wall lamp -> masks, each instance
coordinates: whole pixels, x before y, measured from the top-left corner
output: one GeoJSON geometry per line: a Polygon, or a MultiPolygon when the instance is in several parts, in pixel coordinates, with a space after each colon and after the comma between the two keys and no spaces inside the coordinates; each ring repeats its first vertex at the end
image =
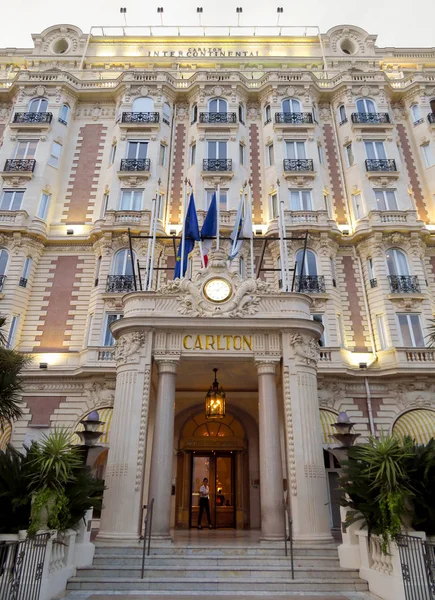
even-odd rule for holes
{"type": "Polygon", "coordinates": [[[44,362],[40,362],[39,364],[39,368],[42,369],[47,369],[48,367],[48,363],[44,362]]]}

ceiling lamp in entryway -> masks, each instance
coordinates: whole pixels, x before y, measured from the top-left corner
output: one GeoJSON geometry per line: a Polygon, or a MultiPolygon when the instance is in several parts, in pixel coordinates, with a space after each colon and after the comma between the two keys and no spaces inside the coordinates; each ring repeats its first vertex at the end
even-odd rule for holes
{"type": "Polygon", "coordinates": [[[221,386],[220,388],[216,376],[218,369],[214,367],[215,378],[209,390],[206,395],[205,400],[205,411],[207,419],[219,419],[225,417],[226,399],[226,395],[221,386]]]}

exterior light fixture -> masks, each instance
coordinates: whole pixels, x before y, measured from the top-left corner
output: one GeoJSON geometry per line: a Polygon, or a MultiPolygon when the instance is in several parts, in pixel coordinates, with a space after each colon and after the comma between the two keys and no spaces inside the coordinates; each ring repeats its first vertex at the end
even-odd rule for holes
{"type": "Polygon", "coordinates": [[[74,235],[74,230],[72,229],[67,229],[67,232],[66,230],[67,235],[74,235]]]}
{"type": "Polygon", "coordinates": [[[205,405],[206,419],[220,419],[225,417],[226,399],[226,395],[221,386],[220,388],[216,376],[218,369],[214,367],[215,378],[209,390],[206,395],[205,400],[205,405]]]}
{"type": "Polygon", "coordinates": [[[39,364],[39,368],[42,369],[47,369],[48,367],[48,363],[46,362],[40,362],[39,364]]]}

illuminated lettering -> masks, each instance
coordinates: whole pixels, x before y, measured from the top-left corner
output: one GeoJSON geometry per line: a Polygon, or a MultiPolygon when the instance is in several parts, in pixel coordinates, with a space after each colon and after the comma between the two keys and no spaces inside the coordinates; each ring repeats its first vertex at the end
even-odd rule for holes
{"type": "Polygon", "coordinates": [[[252,336],[243,336],[243,348],[244,350],[248,349],[252,351],[252,336]]]}
{"type": "Polygon", "coordinates": [[[211,335],[206,335],[205,338],[205,346],[206,350],[211,349],[215,349],[215,336],[211,335]]]}
{"type": "Polygon", "coordinates": [[[194,349],[199,349],[203,350],[204,349],[201,337],[202,336],[198,335],[197,334],[194,346],[194,349]]]}
{"type": "Polygon", "coordinates": [[[222,347],[220,343],[221,341],[221,336],[219,335],[217,335],[217,350],[224,350],[225,348],[223,345],[222,347]]]}
{"type": "Polygon", "coordinates": [[[235,350],[241,350],[242,346],[242,340],[240,336],[234,336],[233,339],[233,346],[235,350]]]}
{"type": "Polygon", "coordinates": [[[188,341],[189,339],[191,343],[192,337],[191,335],[185,335],[183,341],[183,345],[184,349],[189,350],[193,349],[192,348],[192,345],[188,346],[188,341]]]}

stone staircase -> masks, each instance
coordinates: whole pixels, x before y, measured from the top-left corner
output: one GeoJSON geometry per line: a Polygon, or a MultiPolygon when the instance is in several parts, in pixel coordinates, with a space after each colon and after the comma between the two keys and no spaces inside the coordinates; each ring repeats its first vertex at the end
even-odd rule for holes
{"type": "Polygon", "coordinates": [[[170,591],[184,593],[203,591],[244,593],[267,592],[310,592],[314,591],[331,592],[347,592],[364,591],[368,589],[366,582],[360,579],[357,570],[342,569],[339,565],[336,545],[327,545],[296,546],[294,550],[295,579],[291,578],[290,558],[284,556],[284,549],[261,544],[240,546],[228,543],[220,546],[197,544],[182,546],[173,545],[151,549],[151,556],[146,557],[144,579],[141,578],[142,547],[97,546],[92,567],[78,569],[77,574],[68,583],[67,590],[100,591],[170,591]]]}

